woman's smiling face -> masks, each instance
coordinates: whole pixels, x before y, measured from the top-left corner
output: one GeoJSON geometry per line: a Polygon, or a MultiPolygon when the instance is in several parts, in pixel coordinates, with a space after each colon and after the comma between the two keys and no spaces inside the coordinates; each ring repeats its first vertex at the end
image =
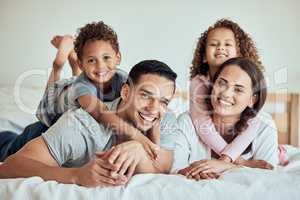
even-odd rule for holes
{"type": "Polygon", "coordinates": [[[248,74],[244,71],[237,65],[230,65],[225,67],[219,75],[215,82],[213,86],[211,101],[212,106],[215,114],[216,114],[222,117],[229,116],[234,116],[239,117],[241,113],[245,110],[247,106],[252,107],[255,102],[255,99],[253,95],[252,87],[252,83],[251,79],[248,74]]]}

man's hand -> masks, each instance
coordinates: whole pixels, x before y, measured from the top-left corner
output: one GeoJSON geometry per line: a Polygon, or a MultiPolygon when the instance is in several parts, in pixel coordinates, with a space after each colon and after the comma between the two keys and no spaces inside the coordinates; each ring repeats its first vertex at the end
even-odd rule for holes
{"type": "Polygon", "coordinates": [[[124,184],[127,180],[127,179],[123,177],[116,174],[115,176],[111,176],[111,171],[115,171],[117,169],[116,165],[110,163],[106,160],[99,158],[95,158],[97,159],[92,160],[83,166],[79,168],[74,168],[75,180],[76,184],[88,187],[105,186],[116,186],[124,184]]]}
{"type": "Polygon", "coordinates": [[[126,175],[128,181],[131,177],[132,177],[138,164],[143,158],[143,157],[147,155],[142,146],[139,142],[135,141],[129,141],[118,145],[114,148],[108,157],[107,160],[110,164],[112,164],[116,166],[117,170],[116,170],[117,174],[121,176],[126,175]]]}

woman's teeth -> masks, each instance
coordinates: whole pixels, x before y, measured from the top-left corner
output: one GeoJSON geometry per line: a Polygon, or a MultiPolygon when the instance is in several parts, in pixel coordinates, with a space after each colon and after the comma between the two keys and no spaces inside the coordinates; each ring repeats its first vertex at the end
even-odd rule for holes
{"type": "Polygon", "coordinates": [[[222,105],[227,106],[231,106],[234,104],[225,100],[219,99],[219,103],[222,105]]]}

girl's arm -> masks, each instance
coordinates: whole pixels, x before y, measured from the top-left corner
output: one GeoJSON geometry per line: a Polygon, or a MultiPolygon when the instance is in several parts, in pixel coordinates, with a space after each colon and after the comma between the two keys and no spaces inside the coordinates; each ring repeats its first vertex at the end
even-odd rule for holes
{"type": "Polygon", "coordinates": [[[210,148],[219,155],[220,155],[222,160],[229,161],[228,157],[233,161],[235,161],[255,138],[257,134],[257,129],[259,125],[258,121],[256,118],[251,121],[248,128],[242,133],[238,136],[229,144],[223,139],[221,135],[217,132],[209,114],[207,111],[207,107],[204,98],[208,94],[207,83],[206,83],[208,79],[206,77],[198,75],[192,79],[190,89],[190,114],[197,133],[201,140],[210,148]]]}

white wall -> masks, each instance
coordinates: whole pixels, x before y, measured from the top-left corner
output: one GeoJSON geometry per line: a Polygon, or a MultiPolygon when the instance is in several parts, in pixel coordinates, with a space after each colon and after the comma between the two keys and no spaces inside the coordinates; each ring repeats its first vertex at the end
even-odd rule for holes
{"type": "MultiPolygon", "coordinates": [[[[24,76],[24,72],[30,74],[32,69],[40,69],[43,74],[50,66],[56,50],[50,45],[50,40],[54,34],[74,34],[77,28],[89,22],[101,20],[110,25],[118,33],[123,57],[121,67],[127,70],[136,63],[144,59],[159,59],[166,62],[179,74],[178,85],[181,89],[186,89],[188,78],[188,68],[190,64],[198,36],[218,19],[225,17],[235,21],[252,36],[257,45],[267,72],[269,85],[271,90],[277,90],[300,91],[300,87],[297,81],[300,71],[299,60],[297,56],[300,46],[299,38],[300,28],[298,21],[300,17],[300,1],[294,0],[277,0],[229,1],[161,1],[155,0],[117,1],[113,0],[107,1],[96,0],[92,1],[77,1],[7,0],[0,0],[0,46],[0,56],[1,62],[0,85],[14,84],[17,79],[24,76]]],[[[39,86],[44,85],[46,75],[42,76],[35,75],[26,79],[23,84],[39,86]]],[[[65,74],[69,75],[70,70],[66,67],[65,74]]]]}

